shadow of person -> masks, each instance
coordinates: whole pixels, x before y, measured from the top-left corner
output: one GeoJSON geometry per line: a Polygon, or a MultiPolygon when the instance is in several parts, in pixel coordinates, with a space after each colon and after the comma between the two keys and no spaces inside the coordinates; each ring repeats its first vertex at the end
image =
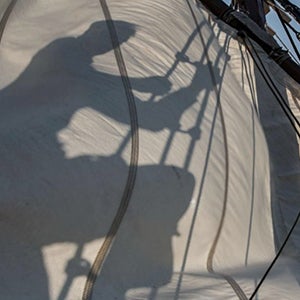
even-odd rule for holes
{"type": "Polygon", "coordinates": [[[138,169],[138,175],[134,192],[131,200],[129,209],[126,214],[115,240],[112,248],[104,264],[99,277],[95,285],[93,293],[95,299],[125,299],[125,293],[131,289],[144,287],[148,287],[156,289],[170,282],[173,270],[173,265],[172,238],[181,234],[177,229],[178,222],[186,211],[190,203],[194,187],[194,177],[189,173],[181,168],[170,166],[159,166],[143,166],[138,169]]]}
{"type": "MultiPolygon", "coordinates": [[[[45,247],[59,243],[74,243],[81,249],[86,243],[105,236],[121,200],[128,173],[128,164],[113,150],[92,157],[84,152],[85,148],[70,158],[65,148],[66,144],[59,139],[59,133],[70,125],[75,114],[80,114],[81,122],[77,124],[86,135],[91,135],[91,127],[98,125],[101,134],[93,141],[101,150],[108,147],[112,136],[111,131],[106,131],[100,126],[114,120],[126,124],[130,124],[126,99],[120,76],[111,75],[94,69],[92,57],[112,51],[109,35],[104,22],[96,22],[79,38],[64,38],[56,40],[38,52],[24,71],[14,82],[0,91],[0,136],[1,140],[0,153],[0,194],[1,208],[0,213],[1,239],[0,289],[2,299],[54,299],[52,287],[62,286],[64,276],[59,273],[64,266],[68,276],[87,275],[88,263],[84,266],[79,254],[73,265],[59,266],[66,263],[61,252],[45,256],[45,247]],[[50,278],[49,268],[52,264],[57,273],[50,278]],[[93,110],[94,121],[87,107],[93,110]]],[[[177,222],[188,207],[194,187],[194,178],[188,171],[162,164],[139,166],[136,184],[129,209],[112,250],[113,266],[110,260],[104,270],[103,279],[113,285],[124,295],[127,289],[139,286],[163,285],[170,279],[172,268],[171,238],[176,232],[177,222]],[[119,283],[112,279],[112,268],[117,272],[119,283]]],[[[166,93],[170,87],[168,80],[153,77],[144,79],[130,78],[133,86],[147,92],[166,93]]],[[[121,43],[127,41],[135,32],[134,25],[120,21],[115,21],[121,43]]],[[[58,298],[64,299],[72,282],[70,281],[58,298]]],[[[150,130],[158,130],[147,123],[144,127],[150,130]]],[[[156,111],[150,111],[154,118],[156,111]]],[[[119,132],[119,141],[123,138],[119,132]]]]}

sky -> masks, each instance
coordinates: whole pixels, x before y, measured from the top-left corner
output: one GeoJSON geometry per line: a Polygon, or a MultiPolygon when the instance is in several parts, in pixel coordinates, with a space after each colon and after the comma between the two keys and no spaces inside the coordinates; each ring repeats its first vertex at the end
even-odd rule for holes
{"type": "MultiPolygon", "coordinates": [[[[280,45],[284,48],[286,47],[290,52],[292,56],[294,56],[297,61],[297,56],[281,24],[279,19],[278,18],[276,13],[271,9],[271,11],[267,16],[267,23],[277,34],[283,42],[285,45],[284,47],[279,40],[275,37],[280,45]]],[[[292,36],[299,52],[300,52],[300,43],[293,32],[291,32],[291,36],[292,36]]],[[[299,33],[300,31],[300,25],[296,21],[292,20],[291,24],[299,33]]],[[[299,6],[300,5],[300,1],[298,0],[290,0],[290,2],[294,4],[299,6]]],[[[222,0],[228,4],[232,1],[230,0],[222,0]]],[[[298,61],[300,64],[299,60],[298,61]]]]}

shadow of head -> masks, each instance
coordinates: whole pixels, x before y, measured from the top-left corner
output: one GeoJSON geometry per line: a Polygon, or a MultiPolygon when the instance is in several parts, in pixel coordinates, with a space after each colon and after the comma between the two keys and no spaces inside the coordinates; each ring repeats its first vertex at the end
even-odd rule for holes
{"type": "Polygon", "coordinates": [[[82,35],[77,38],[80,39],[84,46],[92,56],[104,54],[108,52],[129,40],[129,38],[134,36],[136,32],[136,25],[123,21],[116,21],[102,21],[94,22],[82,35]]]}

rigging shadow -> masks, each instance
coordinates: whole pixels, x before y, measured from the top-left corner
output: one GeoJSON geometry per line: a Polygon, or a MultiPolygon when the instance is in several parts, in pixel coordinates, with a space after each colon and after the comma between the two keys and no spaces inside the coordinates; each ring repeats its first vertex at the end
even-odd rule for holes
{"type": "MultiPolygon", "coordinates": [[[[80,109],[87,108],[126,125],[130,124],[126,98],[120,77],[95,70],[91,65],[93,56],[104,54],[112,50],[109,34],[104,22],[96,22],[79,38],[64,38],[56,40],[38,52],[23,73],[12,83],[0,92],[0,112],[1,208],[0,214],[1,230],[0,246],[1,250],[0,281],[1,296],[7,299],[50,299],[49,282],[47,264],[59,264],[59,254],[56,261],[44,262],[43,247],[57,243],[74,243],[78,247],[74,257],[65,268],[67,278],[58,297],[59,300],[66,298],[73,281],[77,276],[87,275],[90,266],[88,262],[81,258],[82,250],[85,244],[106,235],[121,200],[128,173],[128,166],[119,151],[105,155],[82,155],[71,158],[67,156],[67,144],[59,138],[59,132],[69,126],[75,114],[80,112],[84,124],[90,116],[80,109]]],[[[167,284],[172,276],[173,260],[171,237],[177,234],[177,224],[189,205],[194,188],[194,177],[187,169],[167,165],[162,161],[155,165],[138,166],[138,174],[130,205],[99,279],[101,289],[96,289],[97,299],[109,299],[114,292],[123,297],[128,289],[138,287],[158,287],[167,284]],[[104,285],[109,282],[113,291],[104,285]]],[[[135,98],[139,120],[139,127],[151,131],[157,131],[167,128],[171,133],[180,130],[179,122],[183,112],[195,102],[200,91],[206,89],[202,73],[204,62],[194,62],[196,70],[190,85],[164,97],[158,102],[144,102],[135,98]]],[[[167,93],[171,87],[169,81],[167,77],[129,78],[134,89],[158,95],[167,93]]],[[[133,25],[122,21],[114,21],[122,44],[136,33],[133,25]]],[[[199,130],[208,99],[208,91],[204,97],[197,125],[199,130]]],[[[190,130],[191,138],[200,138],[190,130]]],[[[92,133],[83,126],[80,130],[86,130],[87,135],[92,133]]],[[[108,136],[99,137],[107,142],[108,136]]],[[[166,147],[170,147],[170,139],[166,147]]]]}

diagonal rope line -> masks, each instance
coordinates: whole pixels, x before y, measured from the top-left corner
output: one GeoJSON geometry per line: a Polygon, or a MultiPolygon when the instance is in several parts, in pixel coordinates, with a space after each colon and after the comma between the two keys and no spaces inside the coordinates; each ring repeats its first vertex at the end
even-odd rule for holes
{"type": "Polygon", "coordinates": [[[250,300],[252,300],[255,296],[266,278],[270,272],[276,262],[282,253],[288,241],[300,218],[300,211],[299,211],[297,216],[285,239],[278,252],[271,263],[266,271],[258,284],[249,299],[250,300]]]}
{"type": "Polygon", "coordinates": [[[291,109],[285,101],[276,85],[275,84],[272,79],[264,65],[255,48],[252,42],[244,32],[240,32],[238,33],[244,41],[244,43],[254,62],[260,73],[273,94],[276,100],[280,106],[287,117],[290,123],[294,129],[299,138],[300,138],[300,133],[298,129],[295,124],[295,122],[300,129],[300,123],[296,116],[293,113],[291,109]],[[256,60],[251,50],[252,49],[257,59],[256,60]],[[257,60],[259,61],[260,65],[258,64],[257,60]],[[250,45],[251,47],[248,46],[250,45]]]}
{"type": "Polygon", "coordinates": [[[299,61],[300,59],[300,54],[298,49],[288,29],[286,25],[286,23],[281,15],[279,10],[277,6],[275,4],[273,0],[270,1],[274,4],[275,10],[275,11],[285,32],[288,37],[291,44],[298,58],[299,61]]]}

